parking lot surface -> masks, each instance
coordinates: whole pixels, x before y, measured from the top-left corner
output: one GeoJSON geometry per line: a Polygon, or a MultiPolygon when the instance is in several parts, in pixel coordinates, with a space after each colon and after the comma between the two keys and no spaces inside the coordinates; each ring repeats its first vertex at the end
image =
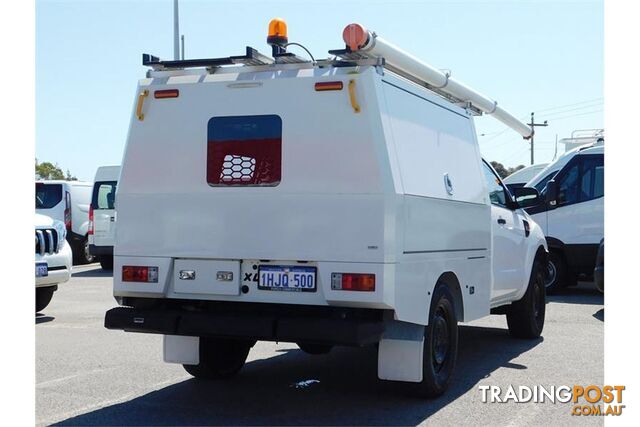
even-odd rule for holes
{"type": "Polygon", "coordinates": [[[50,305],[36,317],[36,424],[42,425],[416,425],[424,423],[446,425],[482,425],[603,424],[603,417],[571,416],[571,404],[483,403],[479,386],[547,386],[604,384],[603,326],[604,317],[603,298],[589,282],[548,299],[546,325],[541,339],[532,341],[511,339],[507,334],[505,316],[492,316],[460,327],[459,357],[453,382],[447,393],[438,399],[422,400],[408,395],[397,384],[379,382],[376,377],[376,348],[336,348],[329,355],[309,356],[292,344],[258,342],[251,351],[246,366],[235,379],[219,382],[198,381],[189,376],[180,365],[166,364],[162,361],[161,336],[108,331],[103,326],[104,312],[114,306],[111,275],[100,269],[99,265],[75,267],[72,279],[59,287],[50,305]]]}

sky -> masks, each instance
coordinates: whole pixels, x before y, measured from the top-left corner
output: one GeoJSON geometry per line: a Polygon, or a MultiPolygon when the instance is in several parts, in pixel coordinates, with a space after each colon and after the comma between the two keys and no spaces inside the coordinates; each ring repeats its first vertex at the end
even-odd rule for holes
{"type": "MultiPolygon", "coordinates": [[[[247,44],[266,54],[271,53],[266,41],[268,22],[275,17],[284,18],[288,25],[289,41],[304,44],[317,59],[329,57],[327,50],[343,48],[342,29],[349,23],[358,22],[435,67],[450,70],[456,79],[496,100],[514,115],[528,122],[532,111],[537,123],[548,119],[548,126],[535,128],[535,163],[552,161],[556,148],[555,140],[570,136],[575,129],[603,128],[603,5],[602,1],[340,1],[196,1],[180,0],[180,32],[185,35],[185,58],[220,57],[243,54],[247,44]]],[[[147,69],[141,62],[142,53],[150,53],[167,60],[173,57],[173,0],[139,1],[53,1],[37,0],[36,5],[36,158],[41,162],[50,160],[82,180],[92,180],[98,166],[120,164],[125,143],[138,79],[143,78],[147,69]]],[[[530,163],[530,145],[517,134],[489,116],[475,118],[479,144],[484,157],[511,166],[530,163]]],[[[564,150],[561,144],[557,149],[558,155],[564,150]]]]}

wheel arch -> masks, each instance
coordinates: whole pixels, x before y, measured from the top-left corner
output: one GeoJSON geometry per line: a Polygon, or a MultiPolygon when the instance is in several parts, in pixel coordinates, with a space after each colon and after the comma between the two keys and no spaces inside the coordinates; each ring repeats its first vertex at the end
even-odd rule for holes
{"type": "Polygon", "coordinates": [[[459,281],[456,275],[452,271],[447,271],[440,275],[437,281],[436,286],[441,285],[447,286],[451,293],[454,299],[456,317],[458,321],[464,321],[464,304],[461,290],[459,281]]]}

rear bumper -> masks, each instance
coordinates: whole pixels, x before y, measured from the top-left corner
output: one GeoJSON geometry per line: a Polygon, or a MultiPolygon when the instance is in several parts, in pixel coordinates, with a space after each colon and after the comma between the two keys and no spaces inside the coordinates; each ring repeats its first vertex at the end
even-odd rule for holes
{"type": "Polygon", "coordinates": [[[91,255],[98,256],[113,256],[113,246],[97,246],[93,244],[89,244],[89,251],[91,255]]]}
{"type": "Polygon", "coordinates": [[[307,312],[303,307],[280,306],[276,307],[258,307],[263,304],[234,304],[219,307],[219,309],[195,311],[178,308],[157,308],[141,309],[126,307],[118,307],[107,311],[105,319],[105,328],[133,332],[205,337],[223,337],[285,342],[305,342],[359,346],[379,342],[384,331],[383,310],[337,309],[319,309],[309,307],[307,312]],[[250,305],[249,309],[235,310],[239,305],[250,305]]]}

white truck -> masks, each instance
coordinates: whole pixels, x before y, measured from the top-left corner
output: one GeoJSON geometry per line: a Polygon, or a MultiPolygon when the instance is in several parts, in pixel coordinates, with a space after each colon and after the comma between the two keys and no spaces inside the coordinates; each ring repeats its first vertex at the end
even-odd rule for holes
{"type": "Polygon", "coordinates": [[[72,267],[72,255],[70,247],[66,240],[66,229],[64,223],[44,215],[35,214],[35,282],[36,290],[35,307],[36,313],[42,311],[50,302],[60,283],[67,282],[70,278],[72,267]]]}
{"type": "Polygon", "coordinates": [[[378,344],[378,378],[409,383],[423,396],[437,396],[447,389],[455,364],[458,340],[457,325],[495,313],[506,314],[512,336],[536,339],[543,329],[545,310],[544,273],[547,251],[543,233],[521,208],[538,203],[538,191],[522,187],[512,197],[489,164],[481,159],[472,116],[488,112],[528,137],[528,127],[490,101],[446,75],[447,85],[434,83],[437,71],[354,23],[345,30],[346,49],[332,51],[336,58],[311,62],[286,52],[284,22],[269,25],[273,59],[248,48],[245,56],[197,60],[163,61],[145,54],[142,62],[152,68],[139,84],[118,186],[118,225],[114,255],[114,295],[121,306],[107,311],[104,326],[111,329],[164,335],[164,360],[182,364],[195,378],[228,378],[240,370],[256,340],[295,342],[307,353],[325,353],[335,345],[360,346],[378,344]]]}
{"type": "Polygon", "coordinates": [[[56,180],[44,180],[35,182],[36,213],[48,216],[64,223],[66,230],[66,238],[71,247],[75,264],[85,264],[93,262],[93,257],[89,251],[88,233],[89,219],[89,209],[93,184],[89,182],[56,180]]]}
{"type": "Polygon", "coordinates": [[[97,169],[94,181],[93,189],[89,214],[89,228],[88,232],[89,246],[89,250],[92,256],[100,262],[102,268],[106,270],[113,270],[113,250],[115,238],[116,222],[115,197],[118,179],[120,172],[120,166],[102,166],[97,169]]]}

